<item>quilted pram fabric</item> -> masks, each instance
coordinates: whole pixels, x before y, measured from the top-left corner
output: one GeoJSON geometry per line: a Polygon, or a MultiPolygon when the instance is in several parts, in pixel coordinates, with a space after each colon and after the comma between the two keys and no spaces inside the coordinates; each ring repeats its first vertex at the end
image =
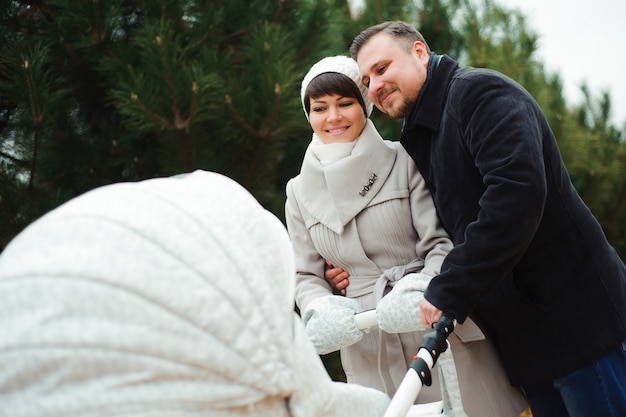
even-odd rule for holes
{"type": "Polygon", "coordinates": [[[293,311],[294,270],[291,245],[282,223],[264,208],[241,186],[220,174],[198,171],[188,175],[106,186],[87,193],[59,207],[32,224],[10,243],[0,258],[0,416],[23,417],[159,416],[360,417],[382,416],[390,399],[374,389],[332,382],[293,311]]]}

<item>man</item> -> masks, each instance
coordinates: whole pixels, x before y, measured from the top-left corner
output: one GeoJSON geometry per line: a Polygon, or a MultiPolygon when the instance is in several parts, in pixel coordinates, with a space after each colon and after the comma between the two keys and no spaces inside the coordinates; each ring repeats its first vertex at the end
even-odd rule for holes
{"type": "MultiPolygon", "coordinates": [[[[522,385],[529,399],[534,417],[626,416],[626,268],[606,239],[601,228],[571,184],[554,137],[536,101],[516,83],[495,71],[460,67],[454,59],[432,53],[420,32],[404,22],[387,22],[366,29],[355,38],[349,50],[358,63],[363,82],[368,88],[368,96],[378,109],[392,117],[404,119],[401,142],[418,165],[432,193],[437,211],[455,246],[444,261],[441,274],[432,280],[420,305],[421,319],[425,325],[437,321],[443,311],[452,313],[461,324],[471,313],[478,318],[495,342],[514,385],[522,385]]],[[[329,269],[326,278],[337,284],[343,276],[331,280],[338,270],[329,269]]],[[[337,286],[345,287],[347,280],[337,286]]]]}

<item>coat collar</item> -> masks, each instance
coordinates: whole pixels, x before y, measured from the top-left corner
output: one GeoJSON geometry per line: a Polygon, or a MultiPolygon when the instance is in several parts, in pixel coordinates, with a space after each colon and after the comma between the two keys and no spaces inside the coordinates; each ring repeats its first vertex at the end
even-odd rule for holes
{"type": "Polygon", "coordinates": [[[423,126],[433,131],[438,131],[447,94],[448,85],[453,75],[459,66],[457,62],[446,55],[437,55],[433,53],[429,60],[427,79],[420,93],[415,107],[410,114],[405,120],[405,126],[409,127],[417,125],[423,126]]]}
{"type": "Polygon", "coordinates": [[[366,125],[355,146],[351,155],[341,160],[323,167],[309,146],[305,154],[300,176],[301,186],[297,193],[298,199],[310,214],[336,233],[342,233],[345,226],[350,221],[372,201],[388,177],[396,157],[396,150],[385,142],[379,134],[372,122],[368,119],[366,125]]]}

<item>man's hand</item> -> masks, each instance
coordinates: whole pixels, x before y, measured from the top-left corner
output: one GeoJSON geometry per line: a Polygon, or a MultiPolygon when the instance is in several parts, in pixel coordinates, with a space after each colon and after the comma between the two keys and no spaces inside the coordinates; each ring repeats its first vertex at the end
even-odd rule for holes
{"type": "Polygon", "coordinates": [[[349,284],[349,273],[345,271],[340,267],[336,267],[330,262],[326,260],[325,268],[324,277],[330,285],[331,287],[336,289],[341,292],[342,296],[346,294],[346,288],[349,284]]]}
{"type": "Polygon", "coordinates": [[[419,305],[422,324],[430,326],[435,323],[439,320],[443,313],[443,312],[433,305],[427,300],[425,298],[421,300],[419,305]]]}
{"type": "Polygon", "coordinates": [[[376,315],[379,327],[384,331],[388,333],[399,333],[428,330],[428,326],[424,326],[420,317],[420,302],[424,297],[424,292],[432,278],[426,274],[416,273],[410,273],[397,281],[389,293],[382,298],[376,305],[376,315]]]}

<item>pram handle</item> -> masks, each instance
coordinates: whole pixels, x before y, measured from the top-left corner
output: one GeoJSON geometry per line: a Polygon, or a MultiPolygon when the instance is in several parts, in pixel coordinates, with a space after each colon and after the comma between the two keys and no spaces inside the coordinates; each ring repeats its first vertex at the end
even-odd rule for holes
{"type": "Polygon", "coordinates": [[[444,313],[433,329],[424,335],[423,343],[419,350],[392,399],[383,417],[405,417],[418,396],[424,384],[428,386],[432,383],[431,371],[434,367],[440,354],[446,351],[449,346],[447,339],[449,335],[453,332],[455,325],[455,318],[450,314],[444,313]]]}
{"type": "Polygon", "coordinates": [[[360,313],[355,314],[354,318],[356,325],[358,329],[363,330],[370,328],[377,325],[376,310],[374,309],[372,310],[367,310],[360,313]]]}
{"type": "MultiPolygon", "coordinates": [[[[371,309],[373,310],[368,310],[355,314],[354,318],[356,323],[357,328],[361,330],[367,329],[377,325],[376,309],[371,309]]],[[[446,338],[451,334],[454,329],[455,324],[454,323],[455,321],[449,315],[443,314],[439,321],[435,324],[435,329],[440,328],[441,332],[447,333],[446,338]]]]}

